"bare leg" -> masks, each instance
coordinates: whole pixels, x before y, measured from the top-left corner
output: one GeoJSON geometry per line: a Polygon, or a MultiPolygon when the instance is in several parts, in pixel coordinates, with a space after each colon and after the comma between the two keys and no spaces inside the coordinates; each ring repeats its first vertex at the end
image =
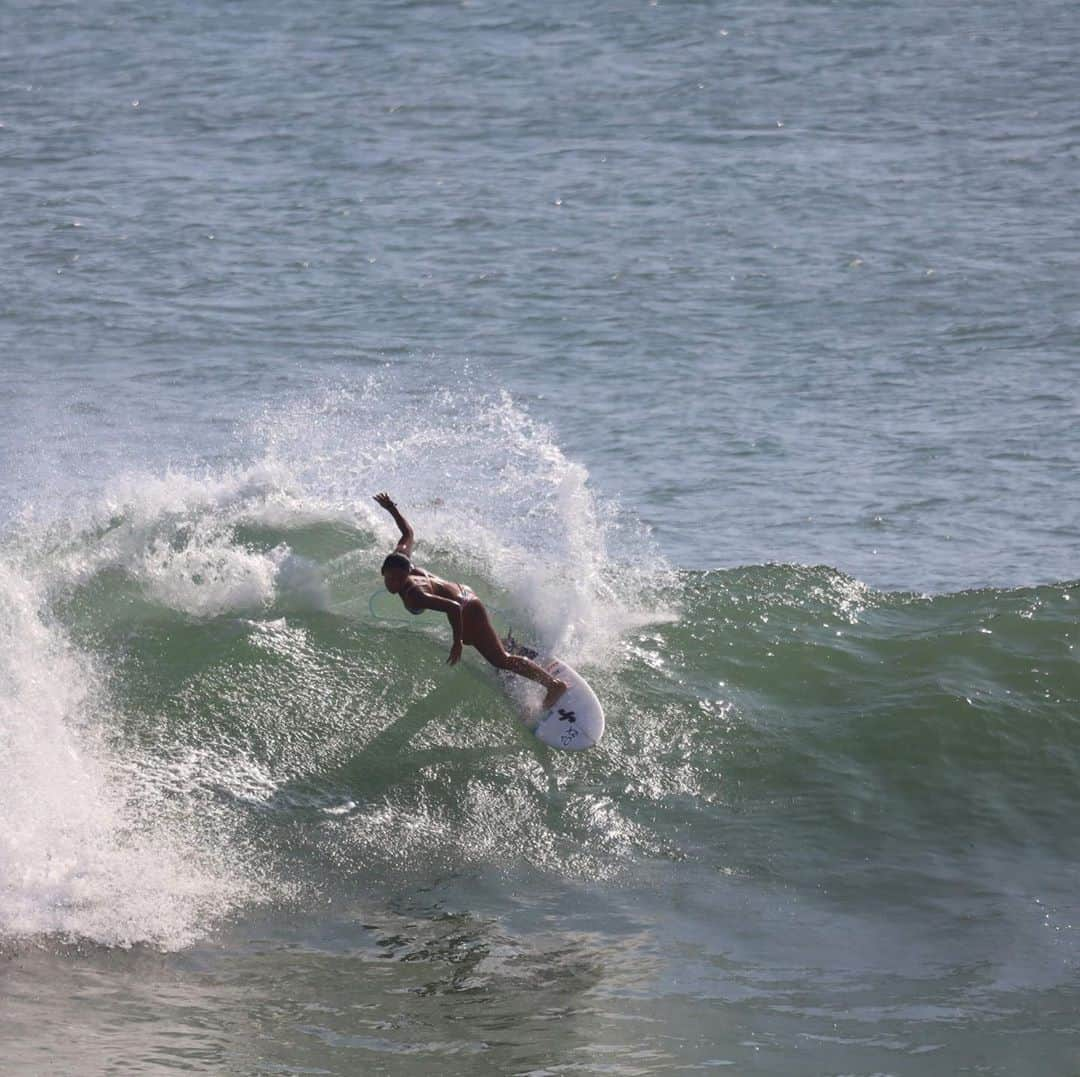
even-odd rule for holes
{"type": "Polygon", "coordinates": [[[489,663],[497,668],[506,670],[541,684],[547,691],[543,704],[544,709],[551,708],[569,687],[565,682],[554,677],[539,665],[524,656],[508,654],[489,620],[485,609],[480,601],[475,599],[466,604],[463,610],[464,642],[475,647],[489,663]]]}

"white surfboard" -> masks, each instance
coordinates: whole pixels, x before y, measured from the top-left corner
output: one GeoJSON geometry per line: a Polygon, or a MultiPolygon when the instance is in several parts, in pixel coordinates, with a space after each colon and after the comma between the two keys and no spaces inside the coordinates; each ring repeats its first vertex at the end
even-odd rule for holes
{"type": "Polygon", "coordinates": [[[536,652],[517,643],[510,638],[505,641],[508,651],[524,655],[538,662],[555,677],[568,683],[569,687],[552,708],[538,711],[534,709],[524,715],[525,725],[545,744],[555,749],[575,751],[592,747],[602,738],[605,728],[604,712],[595,693],[585,679],[568,664],[557,658],[543,659],[536,652]]]}
{"type": "Polygon", "coordinates": [[[537,738],[551,747],[564,750],[580,750],[592,747],[602,738],[605,728],[604,712],[597,697],[590,686],[578,672],[560,660],[554,659],[543,664],[548,672],[569,684],[569,688],[551,709],[541,713],[533,729],[537,738]]]}

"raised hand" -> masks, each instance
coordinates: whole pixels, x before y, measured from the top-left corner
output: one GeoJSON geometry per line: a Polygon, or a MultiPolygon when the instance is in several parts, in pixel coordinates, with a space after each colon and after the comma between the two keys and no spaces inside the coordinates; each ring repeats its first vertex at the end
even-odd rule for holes
{"type": "Polygon", "coordinates": [[[401,532],[402,537],[396,548],[396,552],[400,552],[410,557],[414,543],[414,535],[411,527],[408,522],[403,516],[388,492],[384,491],[374,495],[374,500],[393,517],[401,532]]]}

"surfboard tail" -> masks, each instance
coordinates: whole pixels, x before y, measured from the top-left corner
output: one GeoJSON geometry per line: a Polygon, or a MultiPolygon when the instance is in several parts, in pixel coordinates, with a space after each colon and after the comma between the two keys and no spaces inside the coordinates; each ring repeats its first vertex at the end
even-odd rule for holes
{"type": "Polygon", "coordinates": [[[514,639],[512,632],[509,632],[503,641],[504,647],[509,654],[521,656],[533,660],[539,657],[539,652],[534,649],[530,648],[514,639]]]}

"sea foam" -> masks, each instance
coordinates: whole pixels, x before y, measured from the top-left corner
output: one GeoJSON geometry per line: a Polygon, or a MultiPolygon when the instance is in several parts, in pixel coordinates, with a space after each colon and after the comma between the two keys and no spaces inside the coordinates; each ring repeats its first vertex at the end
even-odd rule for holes
{"type": "Polygon", "coordinates": [[[138,759],[108,746],[104,725],[110,717],[100,671],[43,615],[39,588],[8,566],[0,564],[0,759],[4,779],[0,789],[0,934],[8,938],[50,936],[124,946],[144,942],[169,949],[186,945],[250,894],[250,882],[238,864],[201,843],[192,822],[168,810],[145,786],[127,779],[138,759]]]}

